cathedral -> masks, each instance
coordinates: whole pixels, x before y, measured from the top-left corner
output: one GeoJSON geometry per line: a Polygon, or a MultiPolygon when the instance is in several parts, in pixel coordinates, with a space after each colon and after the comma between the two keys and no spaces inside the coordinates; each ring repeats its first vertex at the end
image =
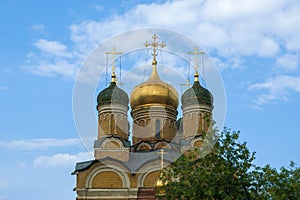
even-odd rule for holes
{"type": "Polygon", "coordinates": [[[76,163],[75,169],[72,174],[76,176],[76,186],[74,190],[77,194],[76,200],[91,200],[116,199],[121,200],[130,199],[156,199],[155,194],[155,190],[159,181],[160,171],[176,160],[181,155],[187,150],[201,147],[204,133],[208,130],[212,123],[213,99],[211,93],[200,84],[198,71],[195,67],[194,81],[190,88],[183,92],[180,98],[182,107],[178,108],[179,102],[179,98],[178,93],[173,86],[163,81],[160,77],[157,70],[157,49],[166,45],[157,41],[157,37],[155,34],[151,43],[146,42],[145,46],[152,48],[152,71],[148,79],[135,87],[131,92],[130,96],[118,86],[117,78],[114,70],[112,70],[111,81],[108,87],[104,89],[98,94],[96,107],[98,114],[98,135],[95,134],[94,149],[94,159],[88,161],[76,163]],[[128,117],[129,111],[133,121],[131,125],[129,122],[128,117]],[[178,109],[181,109],[182,116],[178,116],[178,109]]]}

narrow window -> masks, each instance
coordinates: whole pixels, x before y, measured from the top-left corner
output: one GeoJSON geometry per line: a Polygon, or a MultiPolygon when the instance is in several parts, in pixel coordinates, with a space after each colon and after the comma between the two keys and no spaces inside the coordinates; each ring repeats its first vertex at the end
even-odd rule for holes
{"type": "Polygon", "coordinates": [[[161,128],[160,120],[156,120],[155,125],[155,138],[158,139],[160,138],[160,126],[161,128]]]}

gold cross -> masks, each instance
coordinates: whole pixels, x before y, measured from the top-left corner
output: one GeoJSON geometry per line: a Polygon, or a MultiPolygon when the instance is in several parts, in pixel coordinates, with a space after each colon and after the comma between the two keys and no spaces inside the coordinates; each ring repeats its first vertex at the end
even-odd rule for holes
{"type": "Polygon", "coordinates": [[[153,48],[153,54],[152,52],[153,60],[153,64],[157,65],[155,64],[157,64],[156,57],[157,56],[156,49],[159,47],[164,48],[166,45],[162,42],[163,43],[158,43],[157,39],[158,37],[155,33],[152,37],[153,39],[153,43],[149,43],[146,41],[145,45],[144,43],[145,47],[147,47],[152,46],[153,48]]]}
{"type": "Polygon", "coordinates": [[[161,164],[160,162],[161,168],[162,171],[164,164],[164,156],[163,158],[164,154],[166,154],[168,153],[163,151],[165,150],[161,149],[160,150],[160,151],[156,153],[160,155],[161,159],[161,164]]]}
{"type": "Polygon", "coordinates": [[[194,50],[193,52],[188,52],[188,54],[193,54],[195,59],[194,68],[197,74],[198,74],[198,56],[196,56],[200,54],[203,55],[206,53],[202,51],[199,52],[197,47],[195,45],[194,50]]]}
{"type": "Polygon", "coordinates": [[[112,60],[113,61],[112,66],[112,80],[113,78],[112,82],[116,82],[116,78],[114,77],[116,77],[115,73],[116,65],[116,55],[122,54],[124,52],[117,52],[115,47],[113,47],[111,52],[105,52],[105,54],[109,55],[113,55],[112,60]]]}

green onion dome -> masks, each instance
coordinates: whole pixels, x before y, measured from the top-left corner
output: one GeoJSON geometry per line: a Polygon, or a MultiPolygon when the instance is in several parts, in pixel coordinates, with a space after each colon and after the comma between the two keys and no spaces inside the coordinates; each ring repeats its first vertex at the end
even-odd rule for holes
{"type": "Polygon", "coordinates": [[[109,86],[100,92],[97,97],[97,108],[100,106],[112,104],[119,104],[128,107],[129,99],[129,98],[125,91],[119,88],[116,83],[115,81],[112,81],[109,86]]]}
{"type": "Polygon", "coordinates": [[[181,98],[182,106],[183,107],[185,107],[193,105],[205,105],[211,107],[212,107],[213,101],[213,97],[211,93],[205,88],[200,85],[198,78],[198,74],[195,74],[195,80],[193,86],[184,92],[181,98]]]}

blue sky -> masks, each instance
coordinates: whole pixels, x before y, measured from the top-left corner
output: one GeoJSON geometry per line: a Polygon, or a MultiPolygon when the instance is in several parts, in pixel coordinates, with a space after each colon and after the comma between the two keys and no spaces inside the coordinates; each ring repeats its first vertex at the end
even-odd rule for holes
{"type": "MultiPolygon", "coordinates": [[[[0,38],[0,109],[1,113],[0,140],[1,171],[0,182],[0,200],[37,199],[75,199],[75,193],[71,190],[75,185],[75,177],[70,175],[76,162],[87,160],[91,158],[80,141],[73,118],[72,100],[74,81],[78,70],[91,51],[109,37],[133,29],[147,27],[155,27],[173,30],[185,35],[200,43],[216,64],[223,79],[227,98],[225,126],[235,130],[241,130],[241,141],[247,141],[250,149],[257,152],[256,164],[261,165],[270,164],[275,167],[286,166],[290,160],[300,163],[298,142],[300,138],[299,134],[300,80],[299,62],[300,42],[300,3],[296,0],[250,0],[238,1],[226,0],[152,1],[41,1],[1,0],[0,5],[0,23],[1,27],[0,38]]],[[[98,86],[98,91],[104,88],[103,84],[98,86]]]]}

